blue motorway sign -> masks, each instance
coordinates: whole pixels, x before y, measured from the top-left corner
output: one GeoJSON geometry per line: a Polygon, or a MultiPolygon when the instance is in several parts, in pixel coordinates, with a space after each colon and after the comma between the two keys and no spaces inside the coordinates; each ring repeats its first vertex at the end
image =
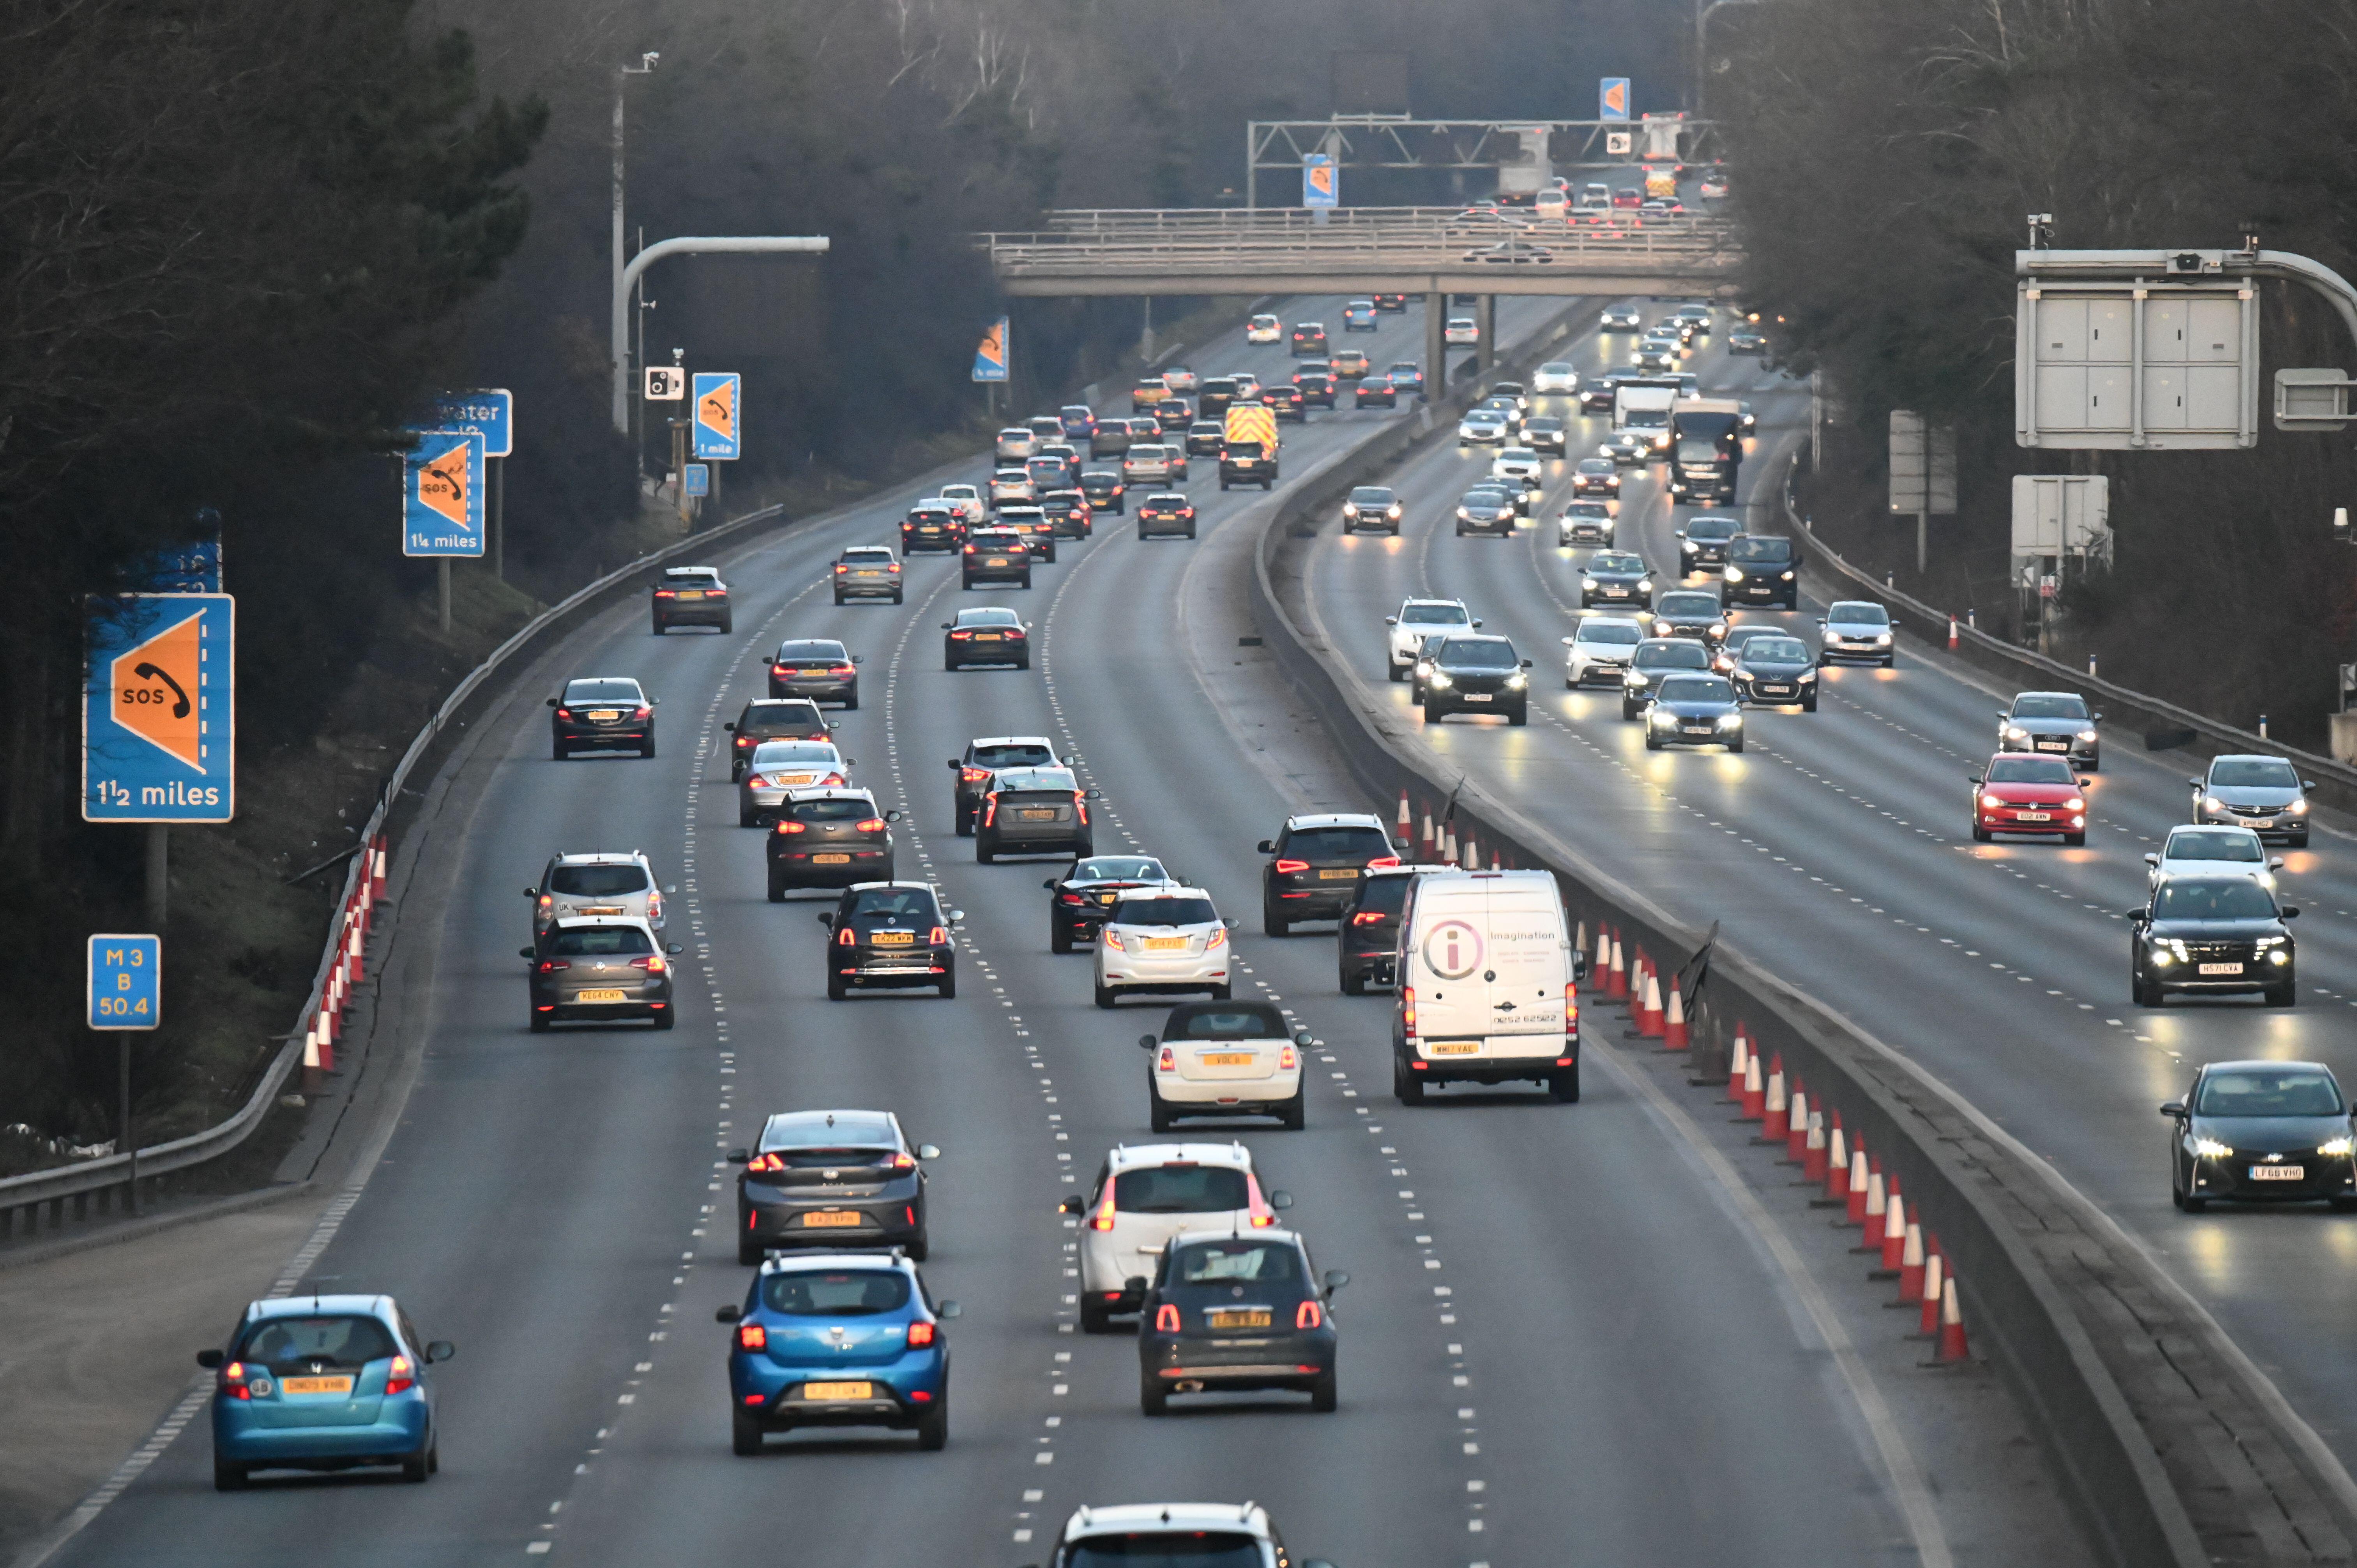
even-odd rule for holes
{"type": "Polygon", "coordinates": [[[694,372],[692,376],[691,434],[693,456],[709,460],[729,460],[738,458],[741,449],[739,420],[741,395],[741,375],[731,372],[694,372]]]}
{"type": "Polygon", "coordinates": [[[480,558],[485,554],[485,480],[488,473],[485,437],[477,431],[435,430],[417,433],[414,448],[403,455],[404,555],[480,558]]]}
{"type": "Polygon", "coordinates": [[[975,351],[971,379],[977,382],[1003,382],[1008,381],[1009,317],[1000,317],[985,332],[975,351]]]}
{"type": "Polygon", "coordinates": [[[684,494],[692,498],[710,496],[710,467],[702,463],[685,464],[683,470],[684,494]]]}
{"type": "Polygon", "coordinates": [[[91,600],[88,616],[83,731],[82,817],[90,822],[226,823],[234,816],[234,599],[227,595],[130,595],[91,600]]]}
{"type": "Polygon", "coordinates": [[[436,400],[433,421],[437,429],[477,432],[484,436],[486,456],[502,458],[512,454],[512,393],[504,389],[480,389],[468,392],[447,393],[436,400]]]}
{"type": "Polygon", "coordinates": [[[93,1030],[135,1030],[157,1028],[160,1019],[160,938],[155,935],[94,934],[88,938],[87,981],[87,1026],[93,1030]]]}
{"type": "Polygon", "coordinates": [[[140,591],[156,594],[217,594],[222,592],[222,546],[217,531],[213,535],[150,553],[129,575],[140,591]]]}
{"type": "Polygon", "coordinates": [[[1599,78],[1599,121],[1626,122],[1631,119],[1631,78],[1599,78]]]}
{"type": "Polygon", "coordinates": [[[1339,185],[1337,166],[1331,155],[1318,153],[1303,155],[1303,207],[1311,209],[1334,208],[1339,205],[1339,185]]]}

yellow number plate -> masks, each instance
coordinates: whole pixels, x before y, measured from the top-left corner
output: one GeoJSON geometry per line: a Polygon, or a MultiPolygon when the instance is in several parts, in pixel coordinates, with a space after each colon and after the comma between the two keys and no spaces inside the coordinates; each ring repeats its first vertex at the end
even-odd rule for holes
{"type": "Polygon", "coordinates": [[[873,945],[909,945],[914,942],[914,932],[888,930],[872,932],[871,939],[873,945]]]}
{"type": "Polygon", "coordinates": [[[804,1400],[821,1401],[842,1400],[866,1400],[873,1397],[873,1384],[866,1381],[843,1381],[839,1382],[813,1382],[803,1384],[802,1392],[804,1400]]]}
{"type": "Polygon", "coordinates": [[[856,1211],[818,1211],[804,1213],[800,1222],[803,1228],[834,1228],[858,1227],[863,1221],[864,1216],[856,1211]]]}
{"type": "Polygon", "coordinates": [[[1265,1328],[1271,1326],[1271,1312],[1265,1308],[1251,1309],[1215,1309],[1206,1312],[1208,1326],[1213,1329],[1233,1329],[1265,1328]]]}
{"type": "Polygon", "coordinates": [[[677,595],[678,599],[683,601],[700,600],[704,598],[705,595],[703,590],[682,590],[677,595]]]}
{"type": "Polygon", "coordinates": [[[1003,556],[993,556],[985,558],[986,566],[1002,567],[1008,564],[1008,559],[1003,556]]]}
{"type": "Polygon", "coordinates": [[[585,989],[576,993],[575,1001],[584,1003],[619,1003],[627,1000],[627,993],[621,989],[585,989]]]}
{"type": "Polygon", "coordinates": [[[350,1394],[354,1387],[354,1377],[346,1375],[290,1378],[283,1379],[280,1385],[286,1394],[350,1394]]]}
{"type": "Polygon", "coordinates": [[[978,641],[1000,641],[1005,639],[1002,633],[977,633],[972,640],[978,641]]]}
{"type": "Polygon", "coordinates": [[[1204,1065],[1224,1067],[1254,1065],[1258,1059],[1256,1053],[1247,1052],[1206,1053],[1198,1059],[1204,1065]]]}
{"type": "Polygon", "coordinates": [[[1017,815],[1027,821],[1054,821],[1059,813],[1053,809],[1027,809],[1019,811],[1017,815]]]}
{"type": "Polygon", "coordinates": [[[1188,939],[1183,937],[1168,938],[1149,938],[1145,940],[1143,944],[1145,950],[1182,950],[1188,946],[1188,939]]]}
{"type": "Polygon", "coordinates": [[[813,864],[831,865],[847,864],[851,857],[846,854],[834,853],[831,854],[816,854],[811,857],[813,864]]]}
{"type": "Polygon", "coordinates": [[[600,722],[611,721],[619,718],[619,710],[608,709],[588,711],[586,715],[590,721],[600,722]]]}
{"type": "Polygon", "coordinates": [[[1429,1056],[1478,1054],[1481,1048],[1480,1042],[1469,1040],[1429,1041],[1426,1048],[1429,1056]]]}
{"type": "Polygon", "coordinates": [[[1348,869],[1332,869],[1321,870],[1318,875],[1320,880],[1345,880],[1355,879],[1359,875],[1358,869],[1353,868],[1348,869]]]}

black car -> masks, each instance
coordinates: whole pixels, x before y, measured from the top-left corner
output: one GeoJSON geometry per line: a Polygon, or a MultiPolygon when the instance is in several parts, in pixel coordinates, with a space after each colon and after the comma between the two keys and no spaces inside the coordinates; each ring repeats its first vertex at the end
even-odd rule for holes
{"type": "Polygon", "coordinates": [[[1277,419],[1306,424],[1307,407],[1303,392],[1297,387],[1276,382],[1264,389],[1260,400],[1273,411],[1277,419]]]}
{"type": "Polygon", "coordinates": [[[1650,608],[1653,600],[1652,575],[1641,556],[1631,552],[1605,550],[1592,555],[1582,574],[1580,608],[1587,609],[1598,607],[1650,608]]]}
{"type": "Polygon", "coordinates": [[[961,609],[951,622],[944,623],[944,671],[955,671],[979,664],[1009,665],[1022,671],[1031,666],[1028,628],[1014,610],[995,607],[961,609]]]}
{"type": "Polygon", "coordinates": [[[1313,1411],[1329,1413],[1337,1408],[1336,1334],[1328,1301],[1349,1279],[1337,1270],[1317,1279],[1305,1244],[1291,1231],[1271,1229],[1243,1236],[1174,1239],[1162,1251],[1144,1297],[1138,1328],[1141,1403],[1146,1416],[1164,1415],[1172,1394],[1269,1389],[1293,1389],[1309,1393],[1313,1411]]]}
{"type": "Polygon", "coordinates": [[[728,588],[716,569],[709,567],[668,567],[652,591],[651,608],[652,632],[663,636],[673,626],[708,625],[725,633],[733,631],[733,614],[728,588]]]}
{"type": "Polygon", "coordinates": [[[1237,382],[1231,377],[1212,377],[1201,381],[1198,395],[1198,406],[1201,416],[1207,418],[1221,417],[1236,399],[1238,392],[1237,382]]]}
{"type": "Polygon", "coordinates": [[[1036,503],[1001,507],[994,524],[995,531],[1017,535],[1026,542],[1028,562],[1053,564],[1057,559],[1057,532],[1054,524],[1043,509],[1036,503]]]}
{"type": "Polygon", "coordinates": [[[892,1113],[845,1109],[781,1113],[769,1117],[753,1148],[731,1150],[726,1160],[744,1168],[737,1176],[737,1253],[739,1265],[758,1265],[770,1249],[899,1246],[912,1261],[925,1261],[929,1249],[926,1176],[919,1161],[940,1157],[941,1150],[930,1144],[910,1145],[892,1113]]]}
{"type": "Polygon", "coordinates": [[[1041,497],[1039,506],[1049,524],[1051,532],[1055,537],[1084,540],[1092,536],[1092,510],[1083,494],[1076,489],[1049,492],[1041,497]]]}
{"type": "Polygon", "coordinates": [[[769,667],[768,684],[771,697],[804,697],[815,703],[838,702],[849,710],[858,708],[857,656],[852,655],[842,642],[831,639],[789,639],[780,644],[769,667]]]}
{"type": "Polygon", "coordinates": [[[1738,697],[1745,703],[1764,706],[1798,705],[1805,713],[1818,710],[1818,680],[1816,661],[1803,640],[1785,633],[1780,628],[1765,628],[1740,643],[1729,672],[1738,697]]]}
{"type": "Polygon", "coordinates": [[[2296,949],[2285,923],[2299,914],[2297,906],[2277,906],[2273,891],[2250,878],[2188,876],[2165,879],[2154,889],[2148,908],[2131,911],[2131,983],[2136,1005],[2160,1007],[2169,993],[2261,993],[2267,1006],[2289,1007],[2297,1003],[2296,949]]]}
{"type": "Polygon", "coordinates": [[[1654,619],[1649,632],[1654,637],[1693,638],[1713,647],[1727,633],[1727,613],[1716,595],[1705,590],[1673,590],[1658,595],[1654,606],[1654,619]]]}
{"type": "Polygon", "coordinates": [[[1292,384],[1301,397],[1305,406],[1319,406],[1330,411],[1336,407],[1337,381],[1329,371],[1322,370],[1297,370],[1292,379],[1292,384]]]}
{"type": "Polygon", "coordinates": [[[1362,530],[1385,532],[1394,536],[1399,535],[1405,507],[1392,488],[1380,486],[1356,487],[1350,492],[1342,507],[1343,532],[1347,534],[1362,530]]]}
{"type": "Polygon", "coordinates": [[[1725,597],[1729,603],[1779,607],[1788,610],[1797,609],[1797,578],[1803,558],[1797,545],[1787,536],[1738,534],[1727,542],[1723,575],[1725,597]]]}
{"type": "Polygon", "coordinates": [[[1062,877],[1048,879],[1042,886],[1049,893],[1049,945],[1053,953],[1069,953],[1078,942],[1093,942],[1121,891],[1140,887],[1156,888],[1178,885],[1159,862],[1152,857],[1120,855],[1079,859],[1062,877]]]}
{"type": "Polygon", "coordinates": [[[1173,396],[1155,405],[1154,417],[1159,431],[1164,434],[1183,431],[1196,417],[1196,411],[1183,399],[1173,396]]]}
{"type": "Polygon", "coordinates": [[[843,1001],[855,987],[933,987],[943,999],[955,996],[955,954],[949,926],[963,918],[962,911],[943,910],[931,884],[885,882],[854,886],[844,892],[835,909],[817,915],[818,921],[830,931],[825,961],[828,999],[843,1001]]]}
{"type": "Polygon", "coordinates": [[[1763,358],[1768,352],[1770,345],[1765,336],[1753,328],[1743,327],[1731,329],[1726,340],[1726,350],[1730,355],[1748,355],[1763,358]]]}
{"type": "Polygon", "coordinates": [[[1329,345],[1328,334],[1321,323],[1302,323],[1295,325],[1290,333],[1290,352],[1295,357],[1326,358],[1328,354],[1329,345]]]}
{"type": "Polygon", "coordinates": [[[1456,509],[1454,532],[1459,537],[1477,532],[1509,538],[1514,533],[1520,513],[1517,495],[1501,487],[1480,486],[1464,494],[1456,509]]]}
{"type": "Polygon", "coordinates": [[[991,865],[1001,855],[1066,854],[1083,859],[1093,854],[1093,834],[1087,803],[1102,792],[1082,788],[1069,769],[1058,765],[1002,769],[996,773],[984,794],[974,829],[977,864],[991,865]]]}
{"type": "Polygon", "coordinates": [[[1224,440],[1224,426],[1217,420],[1199,420],[1189,426],[1183,443],[1187,455],[1217,457],[1224,440]]]}
{"type": "Polygon", "coordinates": [[[1643,714],[1645,748],[1655,752],[1668,746],[1724,746],[1731,754],[1744,751],[1743,715],[1733,684],[1726,678],[1705,671],[1667,675],[1655,686],[1643,714]]]}
{"type": "Polygon", "coordinates": [[[2212,1197],[2245,1201],[2329,1201],[2337,1211],[2357,1208],[2357,1162],[2352,1162],[2352,1141],[2357,1135],[2351,1107],[2329,1068],[2320,1063],[2261,1059],[2210,1063],[2200,1069],[2183,1101],[2161,1104],[2160,1113],[2177,1124],[2170,1137],[2171,1197],[2177,1208],[2201,1213],[2212,1197]]]}
{"type": "Polygon", "coordinates": [[[1190,500],[1181,492],[1164,492],[1148,496],[1139,506],[1136,521],[1136,536],[1142,540],[1156,534],[1177,533],[1191,540],[1197,536],[1197,512],[1190,500]]]}
{"type": "Polygon", "coordinates": [[[1698,639],[1651,638],[1638,643],[1622,679],[1622,720],[1635,720],[1650,703],[1654,690],[1667,676],[1711,671],[1712,662],[1708,650],[1698,639]]]}
{"type": "Polygon", "coordinates": [[[1120,516],[1125,510],[1125,483],[1117,467],[1084,468],[1080,478],[1079,489],[1092,510],[1120,516]]]}
{"type": "Polygon", "coordinates": [[[777,699],[756,699],[746,703],[737,719],[723,725],[732,736],[730,782],[741,781],[754,749],[764,741],[785,738],[825,740],[830,738],[831,729],[815,703],[804,698],[777,699]]]}
{"type": "Polygon", "coordinates": [[[1372,296],[1378,313],[1404,314],[1407,307],[1407,295],[1396,294],[1377,294],[1372,296]]]}
{"type": "Polygon", "coordinates": [[[1680,542],[1681,565],[1688,574],[1703,568],[1723,568],[1726,563],[1726,551],[1730,541],[1741,532],[1741,523],[1733,516],[1722,513],[1708,513],[1691,518],[1676,535],[1680,542]]]}
{"type": "Polygon", "coordinates": [[[1272,489],[1278,470],[1278,459],[1258,441],[1238,440],[1222,443],[1219,466],[1220,489],[1224,491],[1233,484],[1258,483],[1265,491],[1272,489]]]}
{"type": "Polygon", "coordinates": [[[641,919],[602,916],[561,918],[552,923],[533,946],[520,949],[520,955],[529,961],[529,1028],[543,1033],[555,1023],[643,1020],[661,1031],[674,1027],[673,984],[667,956],[683,950],[678,944],[660,945],[641,919]]]}
{"type": "Polygon", "coordinates": [[[954,829],[957,836],[970,836],[994,778],[1000,769],[1062,766],[1049,739],[1035,736],[979,737],[970,741],[963,758],[952,758],[947,765],[956,776],[952,799],[954,829]]]}
{"type": "Polygon", "coordinates": [[[955,553],[963,542],[967,530],[959,513],[943,504],[921,504],[910,510],[900,525],[900,547],[903,557],[920,551],[955,553]]]}
{"type": "Polygon", "coordinates": [[[585,678],[569,681],[561,694],[546,700],[552,712],[552,746],[554,759],[564,760],[578,750],[634,750],[643,758],[656,756],[653,707],[658,700],[647,696],[634,678],[585,678]]]}
{"type": "Polygon", "coordinates": [[[1259,843],[1257,851],[1267,858],[1262,878],[1264,930],[1270,936],[1288,936],[1293,924],[1301,920],[1339,918],[1356,895],[1359,882],[1375,869],[1400,865],[1400,857],[1380,819],[1364,813],[1317,813],[1288,817],[1276,839],[1259,843]]]}
{"type": "Polygon", "coordinates": [[[972,590],[977,584],[994,582],[1012,583],[1027,590],[1031,587],[1032,555],[1028,536],[1010,529],[994,528],[973,530],[962,552],[962,589],[972,590]]]}
{"type": "Polygon", "coordinates": [[[840,887],[854,884],[893,880],[895,865],[894,838],[888,824],[900,817],[899,811],[878,811],[871,793],[862,789],[832,788],[791,791],[787,797],[766,839],[768,900],[779,903],[790,888],[840,887]]]}
{"type": "Polygon", "coordinates": [[[1584,413],[1610,412],[1614,407],[1620,384],[1637,378],[1636,372],[1624,369],[1606,371],[1602,376],[1585,381],[1579,393],[1579,406],[1584,413]]]}
{"type": "Polygon", "coordinates": [[[1525,419],[1521,436],[1524,444],[1540,453],[1558,456],[1566,456],[1568,436],[1564,420],[1557,415],[1537,415],[1525,419]]]}
{"type": "Polygon", "coordinates": [[[1397,390],[1388,374],[1375,373],[1361,379],[1353,388],[1353,406],[1359,408],[1372,407],[1397,408],[1397,390]]]}
{"type": "Polygon", "coordinates": [[[1440,867],[1409,865],[1372,868],[1357,882],[1353,897],[1341,908],[1337,926],[1339,986],[1343,994],[1362,995],[1370,985],[1387,987],[1394,985],[1399,922],[1405,906],[1408,885],[1415,876],[1440,867]]]}

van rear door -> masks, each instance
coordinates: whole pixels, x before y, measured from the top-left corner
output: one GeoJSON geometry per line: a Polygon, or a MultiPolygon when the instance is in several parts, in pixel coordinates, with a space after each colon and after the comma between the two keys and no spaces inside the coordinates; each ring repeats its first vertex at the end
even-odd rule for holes
{"type": "Polygon", "coordinates": [[[1565,983],[1569,978],[1562,911],[1551,890],[1535,880],[1520,878],[1487,883],[1487,955],[1480,975],[1487,1003],[1489,1055],[1557,1055],[1564,1032],[1565,983]]]}

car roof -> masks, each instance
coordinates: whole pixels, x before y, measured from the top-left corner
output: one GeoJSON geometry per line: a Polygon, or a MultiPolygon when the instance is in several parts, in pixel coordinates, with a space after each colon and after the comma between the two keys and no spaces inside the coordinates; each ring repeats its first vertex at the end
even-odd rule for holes
{"type": "MultiPolygon", "coordinates": [[[[1885,607],[1875,601],[1844,600],[1835,601],[1828,606],[1828,618],[1832,618],[1844,610],[1866,610],[1888,616],[1888,611],[1885,607]]],[[[2040,695],[2075,696],[2077,693],[2018,693],[2016,701],[2022,695],[2035,694],[2040,695]]]]}
{"type": "Polygon", "coordinates": [[[812,1122],[831,1126],[833,1118],[845,1117],[879,1118],[890,1124],[896,1133],[900,1130],[895,1112],[862,1108],[837,1107],[831,1109],[815,1109],[771,1113],[762,1121],[762,1131],[765,1135],[772,1128],[800,1126],[812,1122]]]}
{"type": "Polygon", "coordinates": [[[627,852],[558,852],[552,859],[552,864],[570,865],[628,864],[644,865],[648,864],[644,851],[633,850],[627,852]]]}
{"type": "Polygon", "coordinates": [[[1267,1540],[1271,1532],[1267,1514],[1258,1504],[1248,1503],[1241,1505],[1191,1502],[1173,1502],[1080,1507],[1068,1520],[1061,1537],[1066,1540],[1150,1530],[1155,1531],[1237,1530],[1267,1540]]]}
{"type": "Polygon", "coordinates": [[[332,1314],[370,1316],[395,1322],[397,1310],[392,1297],[380,1294],[301,1294],[253,1301],[245,1310],[245,1321],[255,1322],[289,1317],[332,1314]]]}
{"type": "Polygon", "coordinates": [[[766,1258],[759,1270],[762,1275],[855,1268],[879,1269],[915,1275],[915,1267],[898,1248],[879,1248],[872,1250],[785,1253],[766,1258]]]}
{"type": "Polygon", "coordinates": [[[1338,826],[1370,826],[1382,830],[1385,825],[1382,819],[1371,813],[1306,813],[1289,816],[1285,822],[1285,831],[1338,826]]]}
{"type": "Polygon", "coordinates": [[[568,686],[579,683],[610,682],[629,683],[635,686],[640,684],[639,678],[626,675],[577,675],[566,679],[565,684],[568,686]]]}
{"type": "Polygon", "coordinates": [[[1578,621],[1575,635],[1590,628],[1598,627],[1624,628],[1642,630],[1642,624],[1633,618],[1624,617],[1587,615],[1578,621]]]}
{"type": "Polygon", "coordinates": [[[1110,1170],[1116,1174],[1128,1170],[1156,1167],[1172,1164],[1192,1164],[1252,1171],[1254,1167],[1250,1150],[1239,1142],[1224,1144],[1199,1143],[1165,1143],[1140,1144],[1116,1144],[1108,1154],[1106,1163],[1110,1170]]]}
{"type": "Polygon", "coordinates": [[[2235,1069],[2259,1069],[2263,1070],[2293,1069],[2316,1070],[2330,1075],[2331,1070],[2328,1064],[2311,1060],[2286,1060],[2267,1058],[2244,1058],[2203,1063],[2196,1071],[2203,1076],[2215,1071],[2235,1069]]]}
{"type": "Polygon", "coordinates": [[[1054,749],[1054,743],[1049,737],[1039,736],[998,736],[972,738],[969,743],[970,747],[1009,745],[1037,745],[1054,749]]]}
{"type": "Polygon", "coordinates": [[[756,746],[754,754],[757,758],[766,752],[771,752],[771,748],[793,746],[825,746],[834,751],[837,756],[841,755],[839,744],[831,736],[787,736],[763,739],[756,746]]]}

